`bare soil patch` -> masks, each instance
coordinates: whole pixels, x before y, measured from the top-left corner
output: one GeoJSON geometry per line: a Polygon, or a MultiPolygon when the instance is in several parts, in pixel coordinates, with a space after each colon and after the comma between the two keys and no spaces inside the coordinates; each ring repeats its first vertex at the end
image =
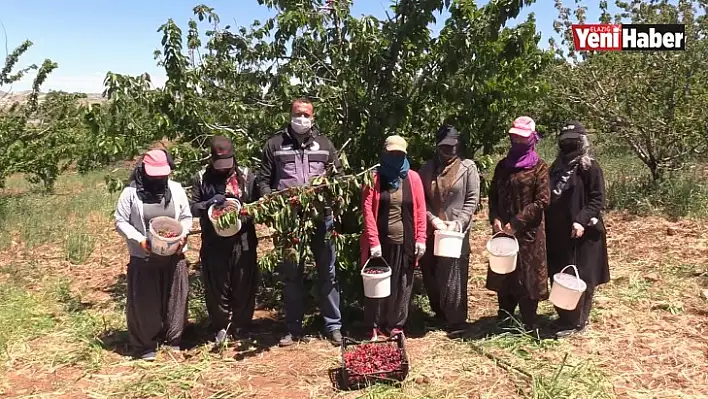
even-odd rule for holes
{"type": "MultiPolygon", "coordinates": [[[[466,342],[449,339],[444,333],[432,331],[420,338],[409,338],[407,343],[413,370],[401,389],[374,388],[369,397],[500,398],[520,398],[530,394],[534,382],[494,360],[498,358],[535,376],[535,365],[559,366],[567,352],[572,354],[574,361],[587,361],[604,375],[612,387],[609,398],[708,398],[708,301],[700,295],[708,286],[708,236],[705,222],[689,220],[671,222],[660,217],[638,218],[614,212],[607,219],[612,281],[599,290],[588,333],[544,348],[536,344],[504,344],[481,337],[488,323],[480,322],[496,315],[496,296],[484,289],[486,259],[483,250],[489,231],[481,221],[473,238],[469,290],[471,331],[466,342]],[[490,356],[481,355],[476,348],[481,346],[490,356]],[[522,350],[531,354],[528,359],[522,350]]],[[[362,392],[336,392],[329,381],[328,370],[338,365],[339,349],[320,339],[286,349],[275,346],[282,328],[278,313],[260,309],[256,316],[261,327],[253,339],[214,354],[207,342],[176,355],[162,351],[154,364],[135,361],[111,348],[102,348],[95,339],[79,343],[60,332],[33,338],[15,349],[2,371],[0,396],[11,398],[48,397],[57,398],[170,397],[208,398],[219,397],[324,398],[328,397],[357,398],[362,392]],[[74,350],[86,350],[86,355],[72,361],[65,360],[74,350]]],[[[61,246],[44,246],[28,250],[18,241],[0,255],[0,268],[4,271],[23,265],[27,268],[28,290],[39,289],[50,276],[69,280],[72,293],[91,308],[88,312],[100,323],[104,316],[107,329],[124,329],[120,299],[116,294],[128,259],[123,242],[106,219],[97,215],[91,218],[91,231],[96,237],[95,249],[84,265],[73,265],[66,261],[61,246]]],[[[190,238],[190,261],[198,260],[199,238],[190,238]]],[[[551,316],[551,308],[545,304],[542,310],[551,316]]]]}

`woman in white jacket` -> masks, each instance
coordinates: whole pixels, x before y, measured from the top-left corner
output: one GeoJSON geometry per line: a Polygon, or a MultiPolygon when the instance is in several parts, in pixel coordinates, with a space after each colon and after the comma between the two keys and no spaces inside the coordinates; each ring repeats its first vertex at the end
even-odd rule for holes
{"type": "Polygon", "coordinates": [[[130,341],[138,356],[145,360],[155,360],[158,344],[169,346],[172,351],[179,351],[179,346],[187,315],[188,285],[188,267],[184,254],[186,250],[186,235],[192,227],[192,217],[187,196],[181,185],[168,179],[174,165],[165,150],[151,150],[146,153],[135,169],[130,183],[121,194],[115,211],[116,229],[126,239],[130,257],[127,272],[127,323],[130,341]],[[175,255],[165,257],[151,254],[147,231],[151,218],[167,216],[177,219],[183,227],[183,234],[179,249],[175,255]]]}

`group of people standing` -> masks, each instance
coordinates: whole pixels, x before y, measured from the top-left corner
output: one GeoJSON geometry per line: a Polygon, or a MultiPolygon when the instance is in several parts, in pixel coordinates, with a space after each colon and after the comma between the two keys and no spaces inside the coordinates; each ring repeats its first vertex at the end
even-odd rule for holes
{"type": "Polygon", "coordinates": [[[431,307],[435,314],[433,321],[439,326],[450,329],[462,328],[467,319],[467,286],[470,249],[469,234],[473,215],[479,204],[480,190],[479,174],[475,163],[463,156],[462,142],[456,129],[444,124],[436,134],[436,155],[417,172],[410,169],[406,142],[401,136],[391,136],[386,139],[372,187],[364,186],[362,198],[362,210],[364,218],[364,229],[361,239],[361,262],[363,266],[369,258],[383,258],[391,269],[391,295],[383,299],[367,299],[365,305],[367,323],[372,329],[372,340],[402,333],[407,321],[413,287],[414,269],[420,266],[431,307]],[[444,258],[433,256],[434,230],[452,230],[465,233],[460,258],[444,258]]]}
{"type": "MultiPolygon", "coordinates": [[[[576,265],[587,288],[574,311],[557,308],[556,336],[563,337],[583,331],[588,322],[595,287],[610,281],[605,228],[601,214],[605,200],[604,178],[599,164],[590,156],[588,134],[580,122],[566,122],[558,136],[558,154],[550,168],[537,154],[536,145],[540,139],[533,119],[523,116],[516,119],[508,132],[511,145],[507,155],[496,164],[489,192],[489,219],[493,234],[504,234],[515,237],[519,244],[516,269],[510,274],[497,274],[488,267],[486,287],[497,293],[499,325],[510,326],[517,306],[520,310],[522,326],[529,331],[536,330],[538,303],[549,298],[549,279],[568,265],[576,265]]],[[[364,217],[364,232],[361,239],[361,264],[371,258],[383,257],[392,270],[392,295],[384,299],[367,299],[366,310],[373,339],[402,332],[407,319],[412,291],[413,269],[419,265],[423,275],[424,284],[434,316],[432,322],[450,331],[462,330],[466,327],[468,306],[467,287],[470,250],[469,231],[479,203],[480,187],[478,171],[473,161],[465,158],[458,132],[452,126],[442,125],[437,134],[436,155],[417,172],[409,170],[405,140],[397,135],[387,138],[373,186],[364,188],[362,210],[364,217]],[[465,233],[460,259],[436,257],[432,251],[435,230],[453,230],[465,233]]]]}
{"type": "MultiPolygon", "coordinates": [[[[191,230],[193,217],[199,217],[201,230],[200,262],[211,331],[218,345],[230,336],[239,338],[248,333],[254,312],[259,275],[256,251],[258,242],[252,217],[240,215],[242,229],[232,237],[218,236],[208,217],[208,208],[234,198],[245,204],[278,190],[305,185],[318,175],[342,172],[334,144],[314,127],[314,106],[308,99],[297,99],[292,103],[290,123],[266,142],[260,168],[254,172],[237,164],[233,143],[223,136],[212,137],[210,163],[194,177],[189,197],[183,187],[169,178],[175,166],[167,150],[151,150],[143,155],[118,201],[115,213],[117,231],[125,237],[129,249],[127,319],[130,342],[142,359],[153,360],[159,344],[178,351],[187,315],[188,286],[187,243],[185,232],[174,255],[165,257],[152,254],[148,232],[151,219],[162,215],[177,219],[186,233],[191,230]]],[[[436,155],[417,172],[410,169],[405,138],[398,136],[387,137],[372,185],[363,187],[362,202],[364,229],[361,238],[362,267],[370,258],[383,258],[392,270],[390,297],[382,299],[368,299],[365,303],[366,322],[372,330],[372,339],[403,333],[410,306],[415,268],[420,266],[436,325],[456,331],[465,327],[468,311],[467,285],[470,250],[469,235],[480,198],[480,179],[475,163],[464,156],[463,142],[455,128],[444,124],[437,133],[436,155]],[[466,234],[460,259],[435,257],[433,253],[434,230],[454,230],[466,234]]],[[[511,316],[519,304],[524,325],[534,329],[538,302],[548,298],[548,276],[570,263],[576,264],[589,287],[575,312],[558,312],[567,334],[584,329],[591,306],[593,287],[609,280],[604,227],[600,213],[604,203],[604,183],[600,167],[588,154],[589,143],[581,125],[576,122],[565,127],[559,138],[559,155],[550,169],[533,150],[538,139],[533,120],[521,116],[509,132],[512,145],[507,157],[496,166],[490,194],[490,220],[494,233],[501,231],[516,236],[520,245],[517,268],[511,275],[488,275],[488,288],[498,292],[500,319],[511,316]]],[[[336,256],[333,243],[325,238],[335,225],[331,209],[326,209],[310,242],[318,274],[320,306],[328,339],[337,346],[342,342],[340,296],[335,270],[336,256]]],[[[288,347],[303,338],[304,298],[304,263],[283,262],[279,268],[284,281],[283,303],[287,331],[278,344],[288,347]]]]}
{"type": "MultiPolygon", "coordinates": [[[[188,269],[184,254],[187,250],[187,233],[191,230],[193,217],[199,217],[201,232],[200,263],[210,330],[218,346],[230,336],[237,339],[248,335],[254,313],[259,274],[257,251],[258,242],[253,217],[240,215],[241,230],[229,238],[218,235],[208,216],[210,207],[220,205],[233,198],[246,205],[272,192],[308,184],[315,177],[324,175],[333,166],[336,175],[342,170],[334,145],[313,126],[314,105],[307,99],[298,99],[292,103],[290,124],[265,142],[260,169],[254,172],[238,165],[233,144],[227,137],[217,136],[210,139],[211,156],[208,165],[193,178],[190,195],[180,185],[169,178],[175,166],[168,152],[163,149],[150,150],[144,154],[131,175],[129,184],[121,194],[115,211],[116,227],[126,240],[129,248],[127,318],[130,341],[139,357],[145,360],[154,360],[159,345],[178,351],[187,315],[188,285],[188,269]],[[148,234],[151,219],[161,216],[175,217],[182,225],[184,232],[175,255],[165,257],[152,253],[148,234]]],[[[338,345],[342,343],[339,287],[335,272],[336,262],[334,244],[326,239],[327,233],[335,227],[331,209],[325,209],[311,245],[319,277],[321,308],[327,334],[333,343],[338,345]]],[[[284,261],[279,268],[284,281],[283,299],[287,332],[279,342],[280,346],[289,346],[303,338],[304,300],[304,264],[284,261]]]]}
{"type": "Polygon", "coordinates": [[[489,193],[489,219],[494,233],[502,232],[517,238],[519,245],[517,268],[509,275],[499,275],[488,269],[486,288],[497,292],[500,322],[506,325],[518,305],[521,315],[521,320],[525,329],[534,330],[537,326],[537,310],[539,302],[549,298],[549,279],[568,265],[576,265],[581,279],[587,283],[587,288],[575,310],[569,311],[556,307],[559,317],[556,322],[558,338],[582,332],[588,323],[595,287],[609,281],[609,269],[605,228],[601,213],[605,203],[605,184],[601,167],[589,154],[590,143],[585,129],[578,120],[565,123],[558,136],[558,150],[556,158],[550,167],[537,155],[535,147],[540,138],[535,129],[535,123],[530,117],[520,117],[515,120],[509,134],[511,145],[508,155],[496,165],[489,193]]]}

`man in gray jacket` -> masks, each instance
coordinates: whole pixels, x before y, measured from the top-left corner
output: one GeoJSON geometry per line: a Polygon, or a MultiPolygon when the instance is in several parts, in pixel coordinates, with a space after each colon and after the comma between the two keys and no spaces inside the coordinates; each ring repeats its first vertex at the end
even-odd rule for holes
{"type": "MultiPolygon", "coordinates": [[[[291,112],[291,123],[268,140],[263,151],[261,167],[257,174],[257,182],[262,195],[268,195],[273,191],[306,185],[315,177],[324,175],[332,166],[336,172],[342,171],[333,143],[313,127],[314,113],[313,103],[306,99],[298,99],[293,102],[291,112]]],[[[324,219],[311,243],[319,278],[321,302],[320,307],[325,323],[325,329],[333,344],[340,345],[342,340],[341,330],[340,294],[335,272],[335,255],[334,244],[325,239],[325,234],[333,228],[333,216],[330,209],[325,211],[324,219]]],[[[296,264],[285,260],[280,266],[284,277],[284,300],[285,316],[288,332],[280,341],[280,346],[289,346],[302,337],[302,325],[304,314],[304,289],[303,285],[304,263],[296,264]]]]}

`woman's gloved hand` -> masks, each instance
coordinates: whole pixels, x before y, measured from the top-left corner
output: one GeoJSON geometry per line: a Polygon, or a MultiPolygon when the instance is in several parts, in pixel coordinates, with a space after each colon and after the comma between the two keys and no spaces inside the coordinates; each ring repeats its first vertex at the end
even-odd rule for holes
{"type": "Polygon", "coordinates": [[[381,258],[382,256],[382,249],[380,245],[373,247],[370,250],[370,254],[372,258],[381,258]]]}
{"type": "Polygon", "coordinates": [[[573,238],[580,238],[584,235],[584,231],[585,231],[584,227],[578,223],[573,223],[572,227],[571,236],[573,238]]]}
{"type": "Polygon", "coordinates": [[[221,205],[226,201],[226,197],[222,194],[217,194],[210,200],[210,204],[215,205],[221,205]]]}
{"type": "Polygon", "coordinates": [[[416,259],[418,260],[425,254],[426,250],[426,245],[423,243],[416,243],[415,247],[415,251],[416,259]]]}
{"type": "Polygon", "coordinates": [[[151,251],[151,246],[150,242],[146,239],[140,242],[141,249],[142,248],[145,252],[146,253],[150,253],[151,251]]]}
{"type": "Polygon", "coordinates": [[[431,222],[431,223],[435,230],[444,230],[446,229],[446,225],[444,221],[437,217],[435,217],[431,222]]]}
{"type": "Polygon", "coordinates": [[[456,221],[446,221],[445,224],[445,228],[444,230],[454,231],[457,232],[461,232],[461,228],[460,224],[456,221]]]}
{"type": "Polygon", "coordinates": [[[502,222],[498,219],[494,219],[493,226],[493,233],[495,234],[499,232],[503,231],[503,229],[502,222]]]}
{"type": "Polygon", "coordinates": [[[176,249],[176,253],[180,253],[183,249],[187,242],[187,237],[185,236],[181,238],[178,244],[176,249]]]}
{"type": "Polygon", "coordinates": [[[514,235],[516,234],[516,230],[514,228],[511,224],[512,223],[508,223],[504,226],[503,230],[506,234],[510,235],[514,235]]]}

